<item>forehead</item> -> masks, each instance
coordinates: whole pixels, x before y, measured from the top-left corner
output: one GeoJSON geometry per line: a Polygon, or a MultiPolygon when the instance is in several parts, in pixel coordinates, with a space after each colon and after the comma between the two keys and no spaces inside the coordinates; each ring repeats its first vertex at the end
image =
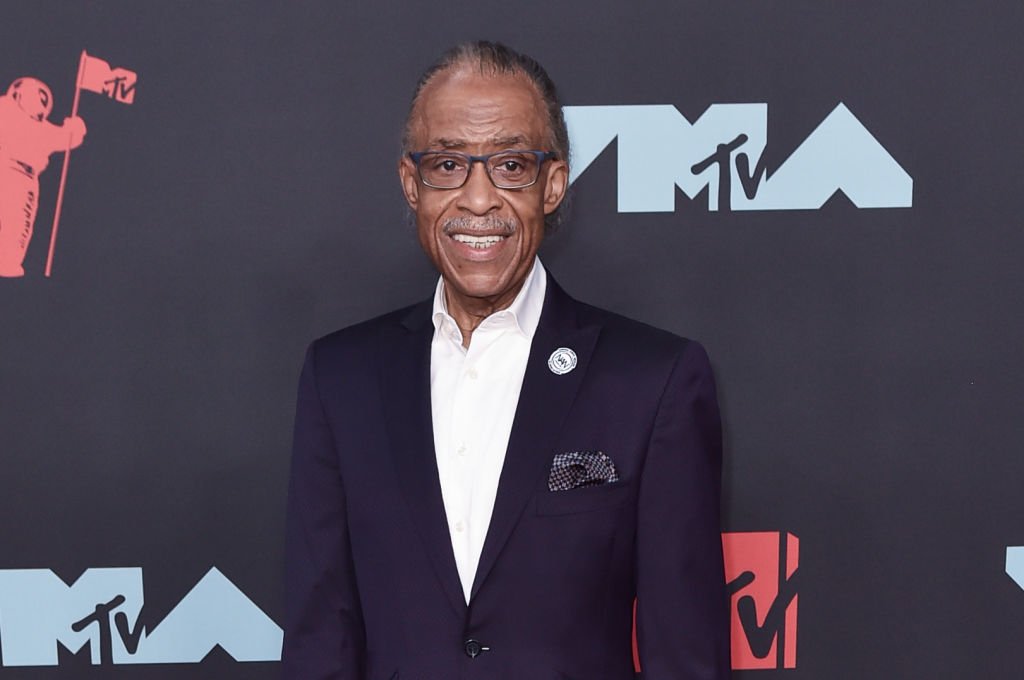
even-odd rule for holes
{"type": "Polygon", "coordinates": [[[492,75],[469,69],[462,69],[439,74],[423,88],[414,110],[411,122],[412,139],[418,148],[450,148],[528,146],[535,148],[547,138],[546,110],[539,94],[530,80],[522,75],[492,75]]]}

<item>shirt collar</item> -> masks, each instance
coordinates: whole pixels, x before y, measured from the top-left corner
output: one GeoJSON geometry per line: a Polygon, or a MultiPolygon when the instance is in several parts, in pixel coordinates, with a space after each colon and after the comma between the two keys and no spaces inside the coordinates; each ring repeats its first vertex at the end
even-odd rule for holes
{"type": "MultiPolygon", "coordinates": [[[[505,324],[507,319],[527,340],[532,340],[538,326],[546,292],[546,271],[536,255],[534,264],[524,281],[523,286],[511,304],[507,309],[496,312],[484,319],[479,328],[485,328],[505,324]]],[[[439,277],[433,300],[432,321],[436,331],[448,322],[451,330],[457,330],[457,325],[452,317],[448,314],[444,290],[444,279],[439,277]]]]}

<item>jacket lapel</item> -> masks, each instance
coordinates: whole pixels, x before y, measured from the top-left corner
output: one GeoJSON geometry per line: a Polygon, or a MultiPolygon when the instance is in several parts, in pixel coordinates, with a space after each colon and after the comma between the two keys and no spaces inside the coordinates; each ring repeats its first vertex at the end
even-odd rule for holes
{"type": "Polygon", "coordinates": [[[536,492],[540,478],[548,472],[554,453],[555,441],[586,373],[600,329],[599,325],[582,323],[577,315],[580,305],[565,294],[549,274],[541,318],[533,339],[489,527],[471,591],[471,601],[485,581],[532,495],[536,492]],[[559,376],[548,368],[548,359],[555,350],[564,347],[576,353],[578,363],[574,370],[559,376]]]}
{"type": "Polygon", "coordinates": [[[382,340],[378,364],[381,368],[387,428],[391,439],[391,450],[399,484],[407,503],[411,517],[422,539],[436,574],[458,617],[462,620],[467,609],[454,558],[440,486],[433,439],[430,381],[430,347],[434,328],[430,321],[431,301],[412,307],[395,336],[382,340]]]}

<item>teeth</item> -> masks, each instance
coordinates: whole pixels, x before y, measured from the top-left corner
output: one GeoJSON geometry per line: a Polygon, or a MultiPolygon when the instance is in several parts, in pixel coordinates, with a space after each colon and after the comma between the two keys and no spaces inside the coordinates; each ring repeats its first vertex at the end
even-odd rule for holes
{"type": "Polygon", "coordinates": [[[476,249],[483,249],[496,244],[505,238],[504,236],[493,235],[489,236],[475,236],[467,234],[456,233],[452,235],[453,239],[461,243],[467,244],[476,249]]]}

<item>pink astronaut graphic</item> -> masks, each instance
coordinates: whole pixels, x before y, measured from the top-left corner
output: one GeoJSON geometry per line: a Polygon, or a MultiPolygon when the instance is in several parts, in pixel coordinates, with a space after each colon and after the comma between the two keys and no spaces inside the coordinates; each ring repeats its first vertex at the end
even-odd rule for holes
{"type": "Polygon", "coordinates": [[[83,90],[99,93],[122,103],[130,104],[134,101],[136,74],[125,69],[112,69],[104,60],[90,56],[83,51],[80,60],[71,114],[58,125],[49,121],[54,105],[53,95],[47,84],[33,77],[20,77],[14,80],[0,99],[0,277],[14,278],[24,276],[24,260],[35,229],[35,220],[39,203],[39,176],[46,169],[53,154],[64,152],[64,159],[50,239],[45,275],[50,277],[71,150],[81,146],[86,136],[86,124],[78,114],[79,94],[83,90]]]}

